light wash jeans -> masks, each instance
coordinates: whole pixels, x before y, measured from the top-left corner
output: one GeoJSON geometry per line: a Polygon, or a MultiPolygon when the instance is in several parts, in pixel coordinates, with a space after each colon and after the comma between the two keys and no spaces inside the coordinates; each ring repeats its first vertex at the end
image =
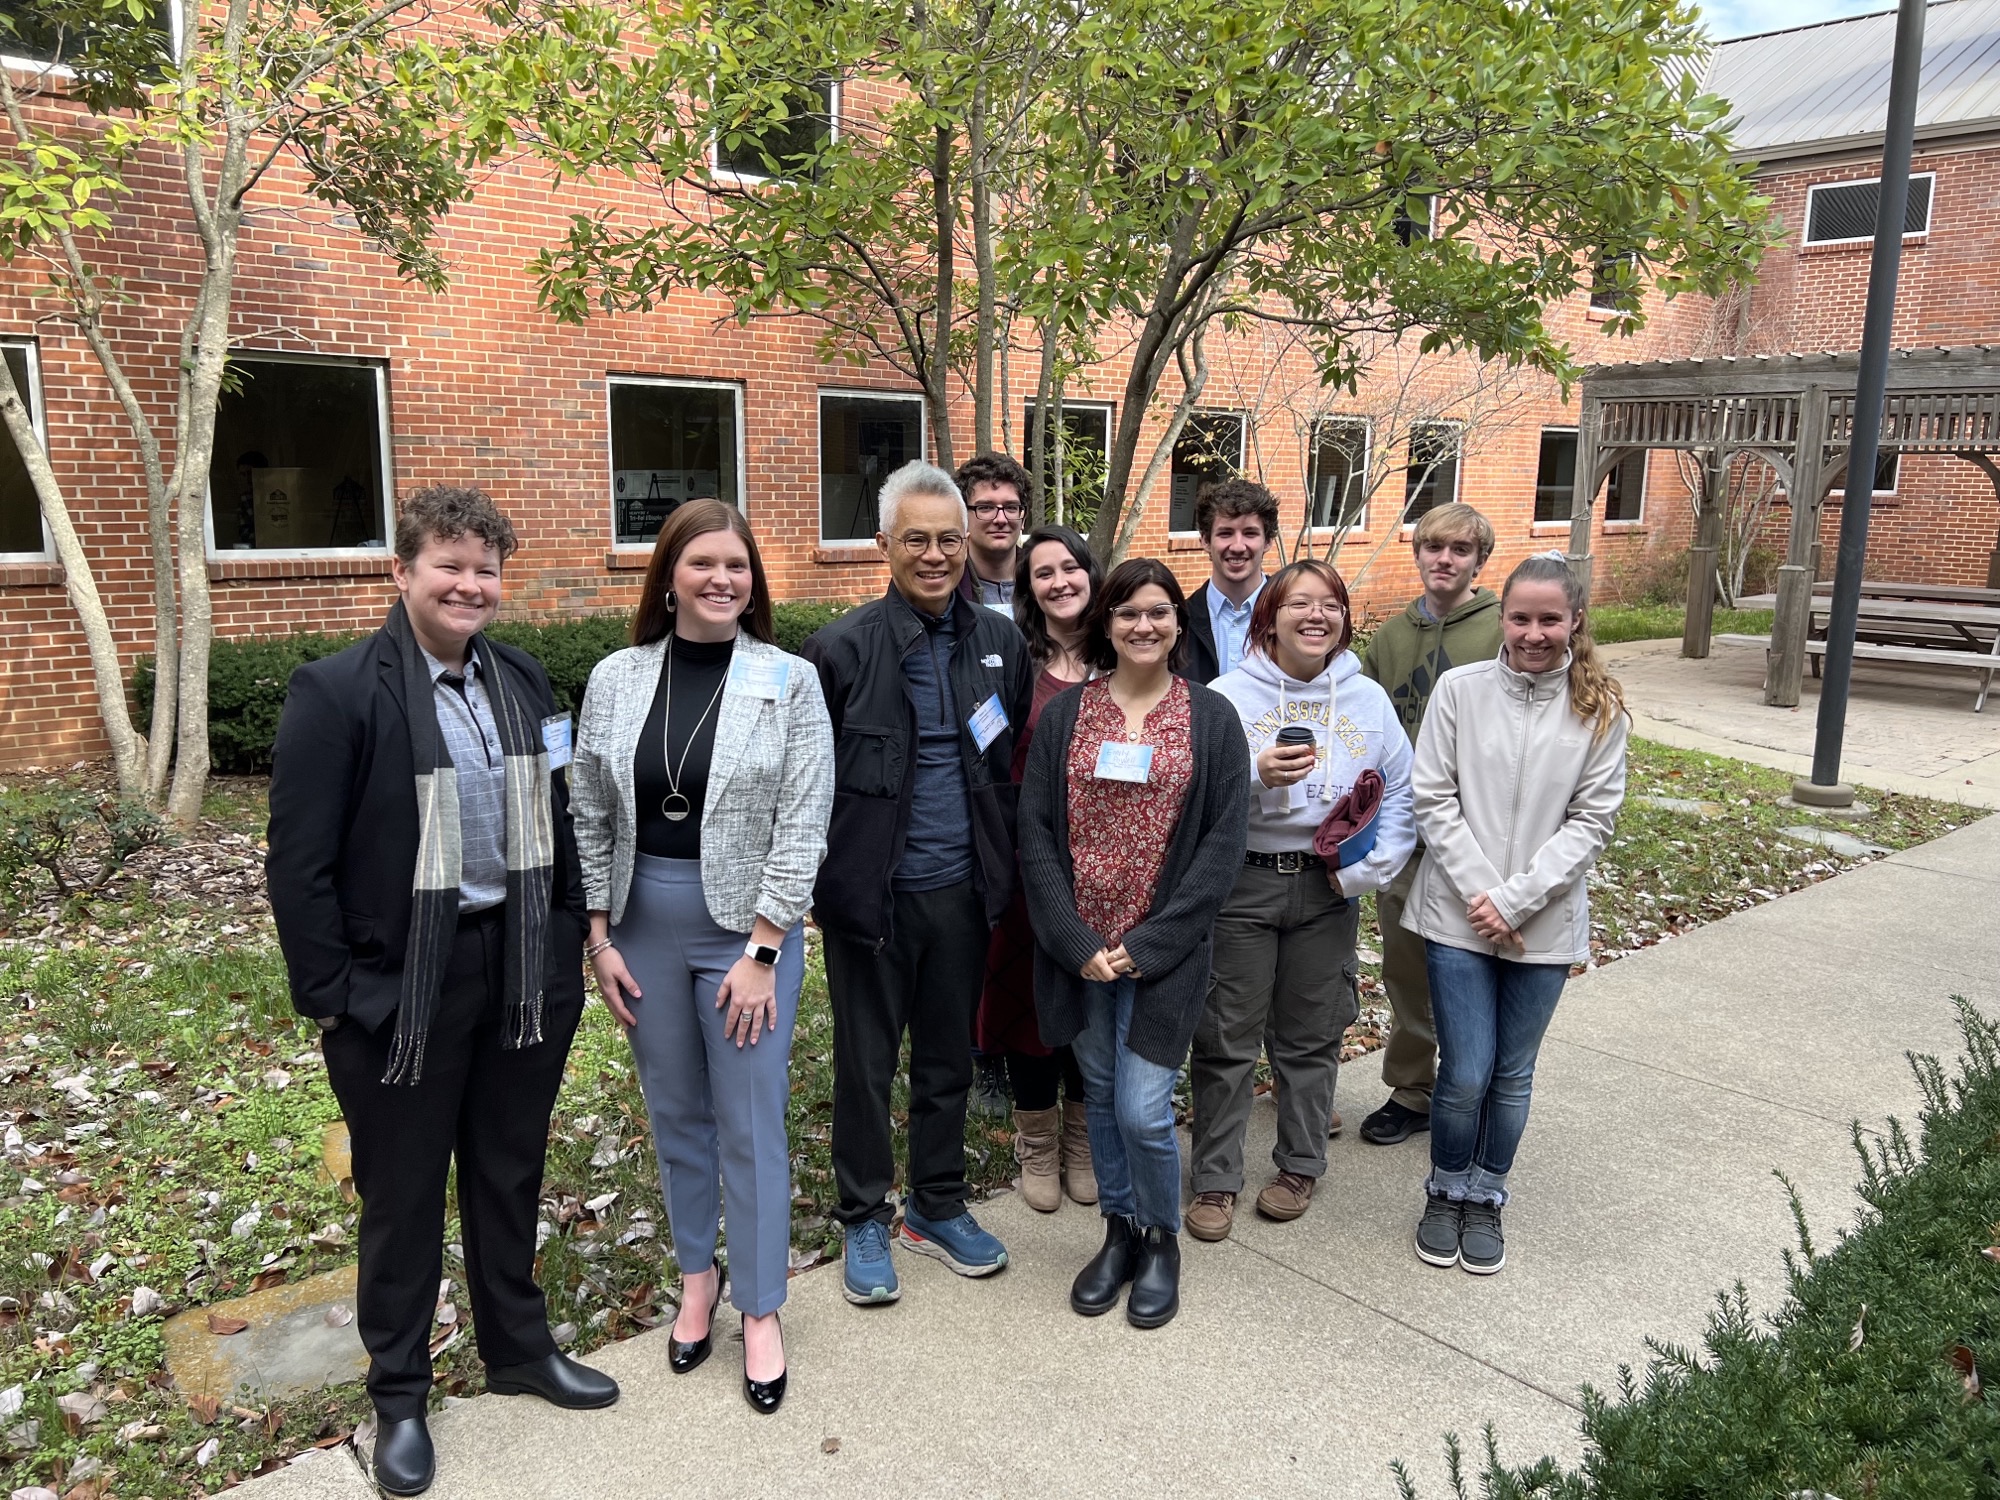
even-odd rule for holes
{"type": "Polygon", "coordinates": [[[1534,1068],[1540,1046],[1569,973],[1569,965],[1515,962],[1426,940],[1426,963],[1439,1050],[1437,1080],[1431,1100],[1431,1172],[1426,1191],[1452,1199],[1504,1205],[1508,1198],[1506,1182],[1527,1123],[1534,1068]]]}
{"type": "Polygon", "coordinates": [[[1128,976],[1111,983],[1087,982],[1085,998],[1086,1025],[1071,1047],[1086,1084],[1086,1114],[1101,1214],[1133,1216],[1141,1228],[1157,1227],[1177,1234],[1180,1224],[1180,1160],[1171,1098],[1179,1069],[1160,1066],[1137,1055],[1126,1044],[1136,992],[1136,980],[1128,976]]]}

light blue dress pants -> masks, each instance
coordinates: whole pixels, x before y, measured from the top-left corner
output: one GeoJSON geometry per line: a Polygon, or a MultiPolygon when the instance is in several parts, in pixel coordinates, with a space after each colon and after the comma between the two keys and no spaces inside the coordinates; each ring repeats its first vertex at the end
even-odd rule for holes
{"type": "Polygon", "coordinates": [[[776,971],[777,1026],[741,1048],[726,1035],[716,993],[731,967],[742,957],[748,934],[727,932],[712,921],[704,901],[699,861],[638,855],[623,917],[611,934],[643,995],[631,1007],[638,1023],[629,1034],[651,1120],[675,1253],[684,1275],[704,1273],[714,1261],[724,1198],[728,1204],[730,1301],[746,1317],[777,1311],[786,1298],[790,1258],[791,1175],[787,1127],[789,1051],[803,982],[803,928],[796,923],[784,938],[776,971]]]}

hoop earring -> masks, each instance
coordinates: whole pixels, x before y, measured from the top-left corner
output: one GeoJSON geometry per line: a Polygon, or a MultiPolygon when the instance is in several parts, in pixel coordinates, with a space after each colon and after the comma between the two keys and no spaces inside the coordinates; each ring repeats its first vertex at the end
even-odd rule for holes
{"type": "Polygon", "coordinates": [[[668,613],[673,615],[677,610],[677,595],[671,588],[665,595],[665,607],[668,613]]]}

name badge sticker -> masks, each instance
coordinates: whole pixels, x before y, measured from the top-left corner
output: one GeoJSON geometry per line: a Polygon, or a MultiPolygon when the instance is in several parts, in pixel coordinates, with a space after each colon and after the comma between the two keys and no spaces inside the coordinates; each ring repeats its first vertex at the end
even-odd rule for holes
{"type": "Polygon", "coordinates": [[[790,663],[786,658],[748,657],[739,655],[732,658],[728,687],[730,694],[774,701],[782,699],[788,683],[790,663]]]}
{"type": "Polygon", "coordinates": [[[541,733],[552,771],[566,767],[572,760],[573,745],[572,722],[569,714],[560,714],[544,720],[541,726],[541,733]]]}
{"type": "Polygon", "coordinates": [[[1106,741],[1101,744],[1094,771],[1095,779],[1142,784],[1148,782],[1155,749],[1153,745],[1114,741],[1106,741]]]}
{"type": "Polygon", "coordinates": [[[982,702],[970,717],[968,723],[978,751],[983,754],[1008,726],[1008,719],[997,692],[982,702]]]}

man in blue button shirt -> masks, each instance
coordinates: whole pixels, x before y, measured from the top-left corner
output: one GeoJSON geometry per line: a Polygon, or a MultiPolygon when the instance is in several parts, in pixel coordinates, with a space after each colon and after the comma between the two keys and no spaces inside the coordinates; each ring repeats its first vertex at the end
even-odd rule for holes
{"type": "Polygon", "coordinates": [[[1265,581],[1263,559],[1279,528],[1276,496],[1263,486],[1242,478],[1228,479],[1204,492],[1196,502],[1196,523],[1211,563],[1211,576],[1187,601],[1189,644],[1185,677],[1205,685],[1239,665],[1247,642],[1250,617],[1265,581]]]}

